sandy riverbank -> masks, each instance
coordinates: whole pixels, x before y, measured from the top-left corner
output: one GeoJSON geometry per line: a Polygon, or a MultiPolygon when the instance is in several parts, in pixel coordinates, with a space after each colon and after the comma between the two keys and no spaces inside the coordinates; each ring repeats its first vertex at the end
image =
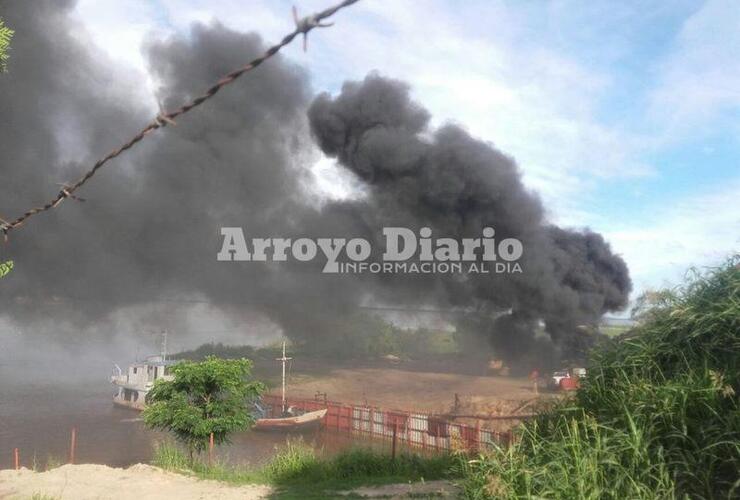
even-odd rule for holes
{"type": "Polygon", "coordinates": [[[271,487],[259,485],[234,486],[214,481],[206,481],[162,470],[149,465],[137,464],[125,469],[108,467],[104,465],[84,464],[86,465],[66,465],[44,472],[34,472],[28,469],[14,470],[0,470],[0,498],[11,500],[29,500],[35,495],[44,495],[43,499],[66,500],[193,500],[199,499],[218,500],[254,500],[267,498],[272,491],[271,487]]]}
{"type": "MultiPolygon", "coordinates": [[[[44,472],[37,472],[24,468],[20,470],[0,470],[0,500],[30,500],[36,498],[43,500],[230,500],[254,500],[271,498],[274,491],[271,487],[262,485],[251,485],[233,486],[216,481],[202,480],[166,471],[149,465],[137,464],[125,469],[92,464],[66,465],[44,472]]],[[[370,498],[452,498],[458,495],[459,489],[446,480],[414,483],[392,484],[358,488],[334,493],[331,497],[336,498],[347,496],[370,498]]]]}

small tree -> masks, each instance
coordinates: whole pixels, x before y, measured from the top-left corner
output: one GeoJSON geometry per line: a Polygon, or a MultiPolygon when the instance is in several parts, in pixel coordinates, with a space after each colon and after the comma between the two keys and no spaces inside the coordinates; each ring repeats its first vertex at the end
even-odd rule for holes
{"type": "Polygon", "coordinates": [[[4,25],[2,18],[0,18],[0,73],[6,71],[6,64],[9,57],[7,53],[9,49],[11,39],[14,33],[11,29],[4,25]]]}
{"type": "Polygon", "coordinates": [[[213,432],[215,444],[227,443],[230,433],[247,429],[255,422],[249,408],[250,404],[264,391],[264,384],[251,379],[252,362],[246,359],[230,360],[219,359],[212,356],[201,362],[181,362],[171,368],[172,381],[158,379],[147,395],[147,407],[143,413],[144,422],[149,427],[173,433],[177,439],[187,446],[191,461],[195,450],[199,453],[205,449],[213,432]]]}

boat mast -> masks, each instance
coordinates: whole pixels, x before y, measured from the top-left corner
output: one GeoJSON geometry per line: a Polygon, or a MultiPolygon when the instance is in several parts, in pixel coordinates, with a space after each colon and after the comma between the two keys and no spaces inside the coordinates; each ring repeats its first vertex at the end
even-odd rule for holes
{"type": "Polygon", "coordinates": [[[286,343],[287,342],[283,341],[282,348],[282,358],[277,358],[275,359],[282,362],[282,413],[284,414],[286,410],[286,400],[285,396],[286,380],[286,361],[293,359],[286,357],[286,343]]]}
{"type": "Polygon", "coordinates": [[[167,337],[168,333],[166,329],[162,331],[162,360],[166,362],[167,348],[167,337]]]}

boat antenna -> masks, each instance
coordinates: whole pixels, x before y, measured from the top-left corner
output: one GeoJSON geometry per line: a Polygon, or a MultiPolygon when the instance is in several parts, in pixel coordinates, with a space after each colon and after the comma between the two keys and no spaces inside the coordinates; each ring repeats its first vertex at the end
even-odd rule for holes
{"type": "Polygon", "coordinates": [[[282,399],[281,397],[282,405],[282,413],[284,414],[286,411],[286,400],[285,396],[286,380],[286,362],[293,359],[286,357],[286,341],[283,341],[282,346],[282,357],[275,359],[282,362],[282,399]]]}

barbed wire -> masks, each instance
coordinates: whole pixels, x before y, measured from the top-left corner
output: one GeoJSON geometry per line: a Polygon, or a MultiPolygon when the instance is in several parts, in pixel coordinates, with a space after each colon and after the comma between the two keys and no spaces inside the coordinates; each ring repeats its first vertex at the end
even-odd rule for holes
{"type": "Polygon", "coordinates": [[[293,7],[292,11],[295,28],[292,32],[284,36],[280,42],[270,47],[261,55],[240,68],[233,71],[224,76],[202,94],[174,111],[168,113],[160,109],[160,113],[147,125],[127,142],[98,160],[79,180],[72,184],[61,184],[61,189],[57,195],[45,204],[30,209],[12,221],[8,221],[0,217],[0,227],[7,243],[9,232],[22,226],[29,218],[57,207],[67,198],[82,202],[86,201],[73,194],[92,178],[100,168],[110,161],[133,147],[153,131],[171,125],[175,125],[175,118],[185,114],[214,96],[224,87],[232,83],[244,74],[255,69],[264,62],[274,56],[284,47],[292,42],[299,34],[303,36],[303,49],[307,51],[307,35],[314,28],[330,27],[334,23],[322,23],[323,20],[332,16],[338,11],[355,3],[360,0],[345,0],[320,12],[302,18],[298,17],[297,9],[293,7]]]}

